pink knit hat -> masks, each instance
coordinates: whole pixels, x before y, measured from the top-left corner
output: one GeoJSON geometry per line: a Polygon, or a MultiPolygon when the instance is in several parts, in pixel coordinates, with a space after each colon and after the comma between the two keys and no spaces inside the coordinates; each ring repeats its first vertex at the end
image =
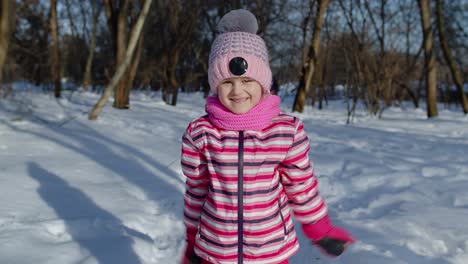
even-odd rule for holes
{"type": "Polygon", "coordinates": [[[217,86],[225,79],[233,77],[247,77],[256,80],[262,87],[265,93],[268,93],[272,82],[272,73],[269,65],[268,52],[264,41],[260,36],[256,35],[258,28],[258,24],[256,18],[251,12],[241,9],[231,11],[222,17],[218,25],[218,30],[219,34],[214,41],[212,45],[209,60],[208,77],[211,90],[215,95],[217,92],[217,86]]]}

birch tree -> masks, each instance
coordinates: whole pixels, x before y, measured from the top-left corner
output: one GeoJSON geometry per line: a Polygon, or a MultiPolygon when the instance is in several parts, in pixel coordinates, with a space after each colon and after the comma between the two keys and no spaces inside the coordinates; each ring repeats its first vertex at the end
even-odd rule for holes
{"type": "MultiPolygon", "coordinates": [[[[96,45],[97,29],[98,23],[98,19],[101,13],[101,5],[97,5],[96,0],[90,0],[90,2],[92,13],[92,30],[90,38],[89,51],[86,63],[84,76],[83,85],[82,86],[84,91],[88,91],[88,87],[91,83],[91,74],[92,64],[94,56],[96,45]]],[[[80,5],[82,5],[82,2],[80,2],[80,5]]],[[[84,18],[84,13],[83,16],[84,18]]]]}
{"type": "Polygon", "coordinates": [[[311,84],[311,82],[319,56],[320,36],[326,10],[330,0],[318,0],[317,13],[314,22],[314,26],[311,43],[309,49],[308,54],[308,58],[302,67],[301,73],[301,78],[297,89],[297,93],[295,99],[293,107],[293,111],[303,112],[305,104],[306,94],[308,94],[311,84]]]}
{"type": "Polygon", "coordinates": [[[426,88],[427,115],[429,118],[438,116],[437,103],[437,82],[436,61],[435,56],[433,50],[433,37],[431,25],[431,15],[430,0],[418,0],[419,7],[423,34],[423,41],[425,56],[425,64],[426,88]]]}
{"type": "Polygon", "coordinates": [[[148,13],[152,0],[145,0],[142,9],[138,18],[131,32],[129,43],[124,57],[122,61],[118,66],[109,84],[107,85],[103,94],[90,113],[89,118],[91,120],[96,120],[103,107],[104,107],[108,99],[114,90],[119,81],[127,70],[132,58],[143,28],[144,22],[148,13]]]}
{"type": "MultiPolygon", "coordinates": [[[[136,4],[140,1],[123,0],[121,1],[113,0],[104,0],[105,13],[107,18],[107,22],[111,35],[114,48],[115,58],[115,71],[125,58],[129,43],[128,40],[128,32],[134,22],[133,17],[137,17],[132,12],[137,12],[136,4]]],[[[115,88],[113,108],[122,109],[129,109],[129,97],[130,87],[134,83],[129,69],[127,69],[115,88]]],[[[133,65],[138,62],[132,56],[130,63],[133,65]]],[[[140,44],[137,48],[141,47],[140,44]]]]}

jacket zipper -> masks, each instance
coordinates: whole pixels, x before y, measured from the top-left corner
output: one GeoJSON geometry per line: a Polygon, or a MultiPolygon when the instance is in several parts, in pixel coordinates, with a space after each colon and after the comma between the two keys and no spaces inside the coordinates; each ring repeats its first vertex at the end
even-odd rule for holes
{"type": "Polygon", "coordinates": [[[243,161],[244,135],[244,131],[239,131],[239,139],[238,162],[238,264],[243,264],[243,161]]]}

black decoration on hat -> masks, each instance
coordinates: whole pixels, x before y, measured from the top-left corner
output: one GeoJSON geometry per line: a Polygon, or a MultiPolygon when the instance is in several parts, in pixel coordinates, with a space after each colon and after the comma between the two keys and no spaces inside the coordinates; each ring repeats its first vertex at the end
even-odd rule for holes
{"type": "Polygon", "coordinates": [[[229,69],[231,73],[238,76],[242,75],[247,71],[248,65],[247,61],[243,58],[241,57],[236,57],[232,59],[231,59],[229,63],[229,69]]]}

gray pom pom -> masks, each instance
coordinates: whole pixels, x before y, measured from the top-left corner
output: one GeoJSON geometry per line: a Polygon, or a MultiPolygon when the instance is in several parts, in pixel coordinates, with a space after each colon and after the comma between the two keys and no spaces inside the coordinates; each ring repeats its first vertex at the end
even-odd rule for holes
{"type": "Polygon", "coordinates": [[[234,32],[238,31],[251,33],[256,34],[258,27],[257,19],[255,17],[252,13],[246,10],[242,9],[236,9],[238,10],[233,10],[224,15],[221,19],[218,24],[218,32],[221,33],[234,32]]]}

